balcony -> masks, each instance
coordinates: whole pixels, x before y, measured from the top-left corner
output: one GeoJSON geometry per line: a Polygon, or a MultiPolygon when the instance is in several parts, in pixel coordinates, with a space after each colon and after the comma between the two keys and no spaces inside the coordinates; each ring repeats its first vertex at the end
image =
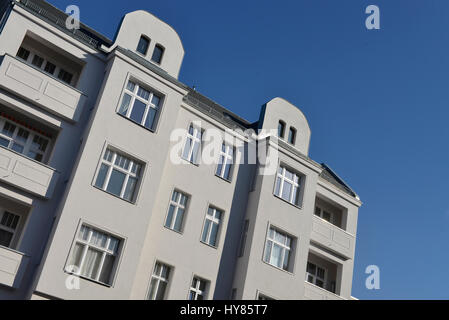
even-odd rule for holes
{"type": "Polygon", "coordinates": [[[304,298],[307,300],[345,300],[344,298],[331,292],[317,286],[306,281],[305,284],[304,298]]]}
{"type": "Polygon", "coordinates": [[[16,289],[19,288],[30,258],[19,252],[0,246],[0,284],[9,287],[16,289]]]}
{"type": "Polygon", "coordinates": [[[349,259],[353,258],[354,247],[355,243],[355,237],[338,227],[314,215],[313,220],[312,231],[311,236],[311,240],[324,246],[330,250],[335,252],[349,259]]]}
{"type": "Polygon", "coordinates": [[[4,182],[25,191],[41,197],[49,199],[53,194],[59,173],[56,170],[23,156],[15,152],[0,146],[0,181],[4,182]]]}
{"type": "Polygon", "coordinates": [[[0,59],[1,63],[0,68],[0,86],[31,102],[47,111],[70,121],[76,122],[78,121],[87,98],[83,93],[76,89],[32,66],[31,66],[16,58],[6,54],[0,59]]]}

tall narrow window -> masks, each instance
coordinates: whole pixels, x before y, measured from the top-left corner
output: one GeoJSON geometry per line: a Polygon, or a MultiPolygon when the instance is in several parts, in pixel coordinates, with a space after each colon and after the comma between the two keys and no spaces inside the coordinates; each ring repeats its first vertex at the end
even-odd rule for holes
{"type": "Polygon", "coordinates": [[[96,179],[95,186],[105,191],[121,198],[127,201],[131,202],[135,201],[136,194],[142,166],[136,161],[108,148],[104,154],[96,179]]]}
{"type": "Polygon", "coordinates": [[[206,217],[201,240],[202,242],[214,247],[216,247],[218,242],[218,238],[223,212],[213,207],[209,207],[206,217]]]}
{"type": "Polygon", "coordinates": [[[324,289],[325,283],[326,270],[323,268],[316,265],[312,263],[308,262],[307,267],[306,280],[310,283],[314,284],[324,289]]]}
{"type": "Polygon", "coordinates": [[[146,89],[133,81],[129,81],[125,89],[119,111],[119,113],[136,123],[145,127],[151,130],[155,130],[160,111],[160,106],[162,97],[152,91],[146,89]]]}
{"type": "Polygon", "coordinates": [[[222,147],[220,154],[220,157],[216,172],[216,175],[224,179],[229,181],[231,180],[232,170],[234,159],[234,148],[224,143],[223,142],[222,147]]]}
{"type": "Polygon", "coordinates": [[[147,37],[143,36],[141,36],[137,47],[137,52],[141,53],[142,55],[146,55],[148,51],[148,46],[149,48],[150,41],[147,37]]]}
{"type": "Polygon", "coordinates": [[[285,121],[284,123],[281,119],[281,121],[279,121],[278,128],[278,137],[280,138],[284,138],[285,134],[285,130],[286,126],[285,121]]]}
{"type": "Polygon", "coordinates": [[[73,77],[73,74],[61,68],[59,72],[57,77],[62,81],[70,85],[72,81],[73,77]]]}
{"type": "Polygon", "coordinates": [[[208,285],[207,281],[197,277],[193,277],[192,284],[189,291],[189,300],[205,300],[206,298],[206,293],[208,285]]]}
{"type": "Polygon", "coordinates": [[[50,140],[34,131],[29,130],[25,127],[8,120],[0,116],[0,146],[8,148],[14,151],[39,162],[44,162],[50,140]]]}
{"type": "Polygon", "coordinates": [[[284,167],[280,166],[277,176],[275,188],[275,195],[294,205],[299,206],[300,204],[300,197],[301,177],[297,174],[290,170],[284,167]]]}
{"type": "Polygon", "coordinates": [[[293,145],[294,145],[296,141],[296,136],[297,132],[295,128],[291,127],[290,127],[289,131],[288,142],[293,145]]]}
{"type": "Polygon", "coordinates": [[[121,240],[107,233],[82,224],[74,244],[71,255],[66,267],[67,271],[98,282],[110,285],[112,282],[115,266],[117,262],[119,253],[121,240]]]}
{"type": "Polygon", "coordinates": [[[20,219],[20,216],[11,213],[6,211],[0,211],[0,246],[6,247],[10,247],[11,245],[17,230],[20,219]]]}
{"type": "Polygon", "coordinates": [[[249,226],[249,220],[245,220],[241,237],[239,252],[239,257],[243,257],[246,244],[247,237],[249,226]]]}
{"type": "Polygon", "coordinates": [[[35,54],[33,58],[31,63],[33,63],[31,64],[38,68],[41,68],[43,64],[44,60],[43,58],[35,54]]]}
{"type": "Polygon", "coordinates": [[[18,51],[17,56],[18,57],[26,61],[27,61],[30,55],[30,51],[22,47],[20,47],[18,51]]]}
{"type": "Polygon", "coordinates": [[[150,287],[147,299],[150,300],[164,300],[165,298],[170,276],[171,268],[168,266],[159,262],[157,262],[154,268],[150,283],[150,287]]]}
{"type": "Polygon", "coordinates": [[[159,64],[161,63],[163,56],[164,52],[164,48],[161,45],[157,44],[154,49],[153,54],[151,60],[156,63],[159,64]]]}
{"type": "Polygon", "coordinates": [[[278,268],[289,271],[290,267],[290,257],[292,241],[292,238],[285,234],[277,230],[270,226],[266,241],[264,257],[264,261],[278,268]]]}
{"type": "Polygon", "coordinates": [[[188,196],[180,192],[175,190],[172,195],[169,208],[168,214],[166,219],[165,226],[170,229],[178,232],[182,232],[183,222],[187,206],[188,196]]]}
{"type": "Polygon", "coordinates": [[[194,164],[198,164],[201,151],[202,135],[202,129],[198,128],[191,124],[186,138],[186,142],[182,154],[182,158],[194,164]]]}

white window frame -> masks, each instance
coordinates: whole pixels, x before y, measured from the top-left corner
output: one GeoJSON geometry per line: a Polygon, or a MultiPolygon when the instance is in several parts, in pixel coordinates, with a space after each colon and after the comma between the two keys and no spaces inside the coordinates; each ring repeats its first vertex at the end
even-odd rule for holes
{"type": "Polygon", "coordinates": [[[160,283],[163,282],[167,284],[165,290],[163,299],[165,299],[168,293],[169,285],[170,281],[170,277],[172,273],[172,267],[162,262],[156,260],[150,280],[150,284],[148,290],[147,296],[147,300],[155,300],[155,296],[156,297],[159,290],[160,283]],[[154,296],[152,297],[149,296],[151,292],[151,283],[153,279],[157,279],[156,289],[154,292],[154,296]],[[163,271],[163,267],[168,269],[168,277],[166,278],[165,279],[162,275],[163,271]],[[161,266],[159,274],[155,274],[157,267],[158,263],[161,266]]]}
{"type": "Polygon", "coordinates": [[[12,234],[11,240],[8,246],[8,248],[12,248],[14,246],[12,246],[16,240],[20,233],[19,231],[21,223],[22,217],[20,214],[12,213],[11,211],[0,208],[0,223],[3,218],[4,214],[7,213],[18,217],[18,220],[15,229],[10,228],[1,224],[0,225],[0,229],[7,232],[12,234]]]}
{"type": "Polygon", "coordinates": [[[187,134],[184,142],[184,146],[182,150],[181,158],[195,165],[199,165],[199,159],[197,158],[201,158],[202,153],[202,149],[203,129],[199,128],[192,123],[192,124],[189,125],[189,129],[187,130],[187,134]],[[187,147],[187,142],[190,138],[191,142],[190,147],[187,157],[184,157],[185,150],[187,147]],[[195,159],[192,158],[196,143],[197,144],[199,144],[198,153],[197,155],[196,153],[195,159]],[[193,133],[191,135],[190,131],[190,127],[191,128],[193,129],[193,133]],[[200,137],[198,137],[198,132],[200,135],[200,137]]]}
{"type": "Polygon", "coordinates": [[[327,274],[328,276],[327,268],[325,268],[315,263],[307,261],[306,274],[306,281],[312,284],[325,290],[327,290],[326,285],[327,287],[327,274]],[[316,274],[312,274],[307,271],[309,263],[315,266],[315,268],[316,274]],[[318,274],[318,268],[324,270],[324,278],[319,277],[318,274]],[[321,287],[315,283],[319,280],[323,282],[323,287],[321,287]],[[313,281],[309,281],[309,277],[312,277],[313,281]]]}
{"type": "Polygon", "coordinates": [[[14,152],[16,152],[34,161],[45,164],[47,161],[47,156],[51,147],[52,139],[49,138],[37,133],[33,130],[27,128],[17,123],[2,116],[0,116],[0,137],[9,141],[8,149],[14,152]],[[35,137],[43,139],[47,141],[47,144],[45,152],[39,151],[32,148],[33,141],[35,137]],[[7,122],[15,126],[16,127],[11,138],[2,132],[7,122]],[[24,145],[20,142],[16,141],[20,129],[28,132],[28,136],[27,140],[24,145]],[[40,161],[31,158],[27,155],[30,151],[35,152],[42,155],[42,160],[40,161]],[[22,146],[23,146],[23,152],[19,152],[12,149],[14,142],[22,146]]]}
{"type": "Polygon", "coordinates": [[[170,200],[168,211],[170,210],[170,206],[174,206],[175,208],[172,217],[172,219],[169,226],[167,226],[168,212],[164,223],[164,226],[169,229],[176,232],[181,233],[182,233],[185,219],[186,217],[188,205],[190,197],[189,195],[177,189],[174,189],[171,195],[170,200]],[[181,223],[181,227],[179,231],[175,229],[175,225],[179,212],[180,209],[184,211],[181,223]],[[186,201],[185,205],[182,205],[181,202],[182,196],[186,196],[186,201]],[[178,193],[178,196],[176,201],[173,200],[173,197],[174,193],[178,193]]]}
{"type": "Polygon", "coordinates": [[[118,197],[123,200],[135,204],[139,190],[144,168],[144,164],[137,160],[116,149],[111,147],[107,147],[102,155],[94,181],[94,186],[107,193],[118,197]],[[116,170],[126,175],[122,186],[120,194],[118,196],[108,191],[107,190],[113,170],[116,170]],[[133,195],[132,200],[128,200],[124,198],[124,196],[129,179],[130,178],[136,178],[137,180],[133,195]],[[101,169],[102,164],[108,165],[108,170],[102,187],[96,186],[96,182],[101,169]],[[119,166],[115,164],[117,156],[121,156],[129,161],[128,171],[119,166]],[[108,152],[112,153],[112,158],[110,162],[106,159],[106,155],[108,152]],[[136,172],[131,172],[136,165],[136,172]]]}
{"type": "Polygon", "coordinates": [[[302,201],[302,196],[301,194],[303,190],[301,188],[303,184],[302,181],[304,177],[293,170],[289,169],[285,166],[281,164],[279,167],[283,171],[280,173],[278,169],[275,181],[274,195],[279,198],[297,207],[301,207],[302,201]],[[284,199],[282,196],[284,187],[286,182],[292,185],[292,189],[289,196],[289,199],[284,199]],[[280,178],[279,194],[276,194],[277,178],[280,178]],[[293,180],[287,178],[286,173],[287,171],[293,174],[293,180]],[[295,194],[296,189],[298,193],[296,203],[293,200],[295,194]],[[297,178],[297,181],[294,179],[297,178]]]}
{"type": "Polygon", "coordinates": [[[216,176],[217,176],[227,181],[231,181],[232,179],[233,172],[235,159],[235,150],[234,146],[232,146],[224,142],[223,142],[220,150],[218,164],[216,170],[216,176]],[[230,165],[229,174],[228,172],[228,177],[225,177],[226,167],[228,165],[230,165]],[[219,173],[220,162],[223,157],[223,163],[221,163],[221,169],[219,173]],[[224,152],[223,150],[223,146],[225,150],[224,152]]]}
{"type": "Polygon", "coordinates": [[[108,286],[112,286],[114,282],[115,277],[117,270],[118,261],[121,253],[123,239],[116,236],[108,232],[95,227],[93,227],[87,224],[82,223],[77,231],[75,239],[73,243],[67,263],[66,267],[66,271],[77,276],[97,282],[108,286]],[[93,249],[93,250],[100,251],[102,254],[97,274],[95,278],[90,278],[81,274],[85,261],[89,247],[93,249]],[[104,283],[99,280],[101,275],[105,260],[107,254],[115,257],[113,266],[111,270],[111,274],[109,275],[110,283],[104,283]],[[76,244],[79,244],[83,246],[81,257],[79,265],[75,271],[68,264],[75,250],[76,244]],[[104,234],[108,237],[104,248],[95,245],[90,243],[94,231],[96,231],[104,234]],[[117,244],[116,252],[109,250],[109,246],[112,238],[118,240],[118,246],[117,244]],[[82,227],[89,228],[87,239],[86,240],[79,238],[82,227]]]}
{"type": "Polygon", "coordinates": [[[20,45],[22,46],[18,49],[22,48],[30,52],[30,53],[27,60],[25,60],[18,56],[16,57],[22,61],[24,61],[29,65],[40,70],[44,73],[54,78],[63,83],[72,87],[75,87],[75,84],[76,72],[67,68],[62,68],[59,64],[49,60],[46,56],[47,55],[41,54],[41,53],[29,48],[28,46],[20,45]],[[58,76],[61,70],[71,74],[72,76],[70,83],[68,83],[59,78],[58,76]],[[42,63],[41,67],[36,66],[31,63],[36,55],[43,59],[43,63],[42,63]],[[45,67],[47,63],[48,62],[54,65],[55,67],[54,73],[52,74],[45,71],[45,67]]]}
{"type": "Polygon", "coordinates": [[[163,99],[163,95],[156,92],[145,85],[141,85],[139,81],[129,78],[126,83],[122,96],[121,101],[118,107],[117,112],[119,114],[133,122],[155,133],[157,125],[159,121],[160,115],[163,99]],[[130,118],[136,100],[140,101],[141,103],[145,104],[145,110],[140,123],[130,118]],[[146,127],[145,124],[147,118],[150,113],[150,109],[154,109],[156,113],[154,120],[153,127],[151,128],[146,127]],[[120,112],[126,94],[131,97],[126,114],[120,112]],[[138,95],[139,87],[146,91],[150,93],[148,101],[138,95]],[[153,97],[156,96],[159,100],[159,104],[157,107],[153,102],[153,97]],[[134,87],[132,91],[127,87],[131,83],[134,87]]]}
{"type": "Polygon", "coordinates": [[[274,267],[285,271],[290,272],[292,264],[293,252],[293,244],[294,238],[285,232],[280,230],[273,226],[269,226],[266,238],[263,256],[263,261],[270,265],[274,267]],[[273,251],[274,243],[282,248],[281,257],[280,262],[281,260],[281,267],[277,266],[272,261],[273,255],[273,251]],[[287,245],[287,243],[282,243],[276,240],[276,233],[277,233],[285,237],[286,242],[288,238],[290,241],[290,245],[287,245]],[[283,265],[285,258],[287,252],[288,256],[288,263],[285,269],[284,269],[283,265]],[[270,252],[269,261],[265,260],[269,245],[271,247],[270,252]],[[270,236],[271,231],[273,231],[273,237],[270,236]]]}
{"type": "Polygon", "coordinates": [[[189,299],[193,301],[199,300],[198,299],[199,295],[203,297],[202,301],[203,300],[207,300],[207,296],[209,284],[210,282],[204,279],[197,276],[194,276],[192,279],[191,286],[190,286],[188,298],[190,298],[190,295],[193,291],[194,297],[194,299],[189,299]],[[204,283],[205,288],[203,292],[200,288],[202,283],[204,283]],[[194,288],[193,286],[195,279],[196,281],[196,285],[194,288]]]}
{"type": "Polygon", "coordinates": [[[219,244],[221,228],[221,222],[223,221],[224,215],[224,211],[221,210],[212,206],[208,206],[205,219],[204,221],[203,228],[201,235],[201,242],[207,245],[212,247],[217,248],[219,244]],[[215,245],[211,244],[211,238],[212,228],[214,224],[218,226],[215,242],[215,245]],[[209,227],[207,231],[206,239],[204,241],[202,240],[203,236],[206,231],[206,221],[209,220],[210,222],[209,227]],[[211,216],[209,213],[210,208],[211,209],[213,210],[213,214],[211,216]],[[220,213],[220,219],[217,218],[217,213],[220,213]]]}

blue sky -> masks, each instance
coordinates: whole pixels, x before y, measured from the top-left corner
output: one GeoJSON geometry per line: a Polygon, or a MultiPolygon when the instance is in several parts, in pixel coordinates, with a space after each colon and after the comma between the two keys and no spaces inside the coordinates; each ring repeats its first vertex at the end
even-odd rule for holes
{"type": "Polygon", "coordinates": [[[117,1],[95,1],[51,0],[59,9],[75,3],[81,8],[81,20],[112,39],[124,13],[138,9],[146,9],[174,27],[182,39],[186,54],[180,76],[180,80],[250,121],[257,121],[262,104],[277,96],[283,97],[299,107],[309,120],[312,131],[310,157],[319,162],[326,162],[358,192],[364,204],[360,211],[353,289],[353,295],[361,299],[449,299],[449,281],[445,267],[449,262],[449,253],[446,249],[449,238],[449,210],[447,182],[449,178],[448,123],[449,107],[449,2],[442,0],[387,0],[233,1],[149,1],[139,0],[117,1]],[[373,263],[381,269],[381,290],[371,292],[365,288],[365,268],[373,263]],[[381,30],[369,31],[365,28],[365,8],[371,4],[378,5],[381,12],[381,30]]]}

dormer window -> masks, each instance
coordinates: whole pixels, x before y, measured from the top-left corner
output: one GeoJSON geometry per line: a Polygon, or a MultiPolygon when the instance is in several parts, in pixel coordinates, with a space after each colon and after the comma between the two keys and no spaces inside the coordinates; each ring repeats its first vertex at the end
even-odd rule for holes
{"type": "Polygon", "coordinates": [[[285,134],[285,130],[286,124],[281,120],[280,122],[279,120],[278,129],[278,137],[280,138],[284,138],[285,134]]]}
{"type": "Polygon", "coordinates": [[[145,55],[147,54],[150,42],[149,38],[145,37],[146,36],[141,36],[137,47],[137,52],[142,53],[140,54],[145,55]]]}
{"type": "Polygon", "coordinates": [[[154,49],[153,54],[151,60],[156,63],[159,64],[161,63],[164,52],[164,48],[161,45],[157,44],[154,49]]]}
{"type": "Polygon", "coordinates": [[[288,142],[293,145],[294,145],[296,140],[296,136],[297,132],[295,128],[291,127],[290,127],[289,131],[288,142]]]}

